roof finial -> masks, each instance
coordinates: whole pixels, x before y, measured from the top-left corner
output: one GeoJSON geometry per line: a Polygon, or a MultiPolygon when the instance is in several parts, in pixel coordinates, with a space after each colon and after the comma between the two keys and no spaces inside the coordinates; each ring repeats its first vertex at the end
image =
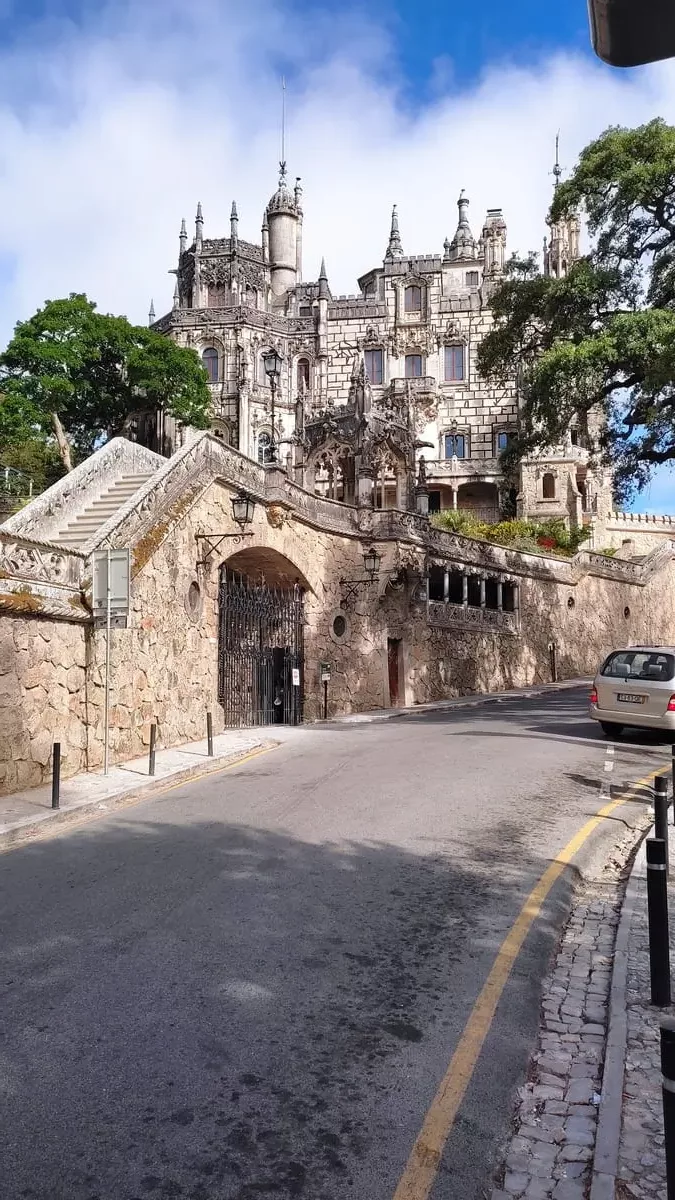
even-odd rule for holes
{"type": "Polygon", "coordinates": [[[388,245],[385,259],[390,261],[394,259],[400,259],[403,255],[403,251],[399,229],[397,209],[397,205],[394,204],[392,212],[390,233],[388,245]]]}
{"type": "Polygon", "coordinates": [[[286,88],[285,77],[282,76],[282,103],[281,126],[281,147],[280,172],[279,187],[284,186],[286,179],[285,133],[286,113],[286,88]]]}
{"type": "Polygon", "coordinates": [[[173,299],[173,309],[175,310],[180,307],[180,298],[178,278],[176,278],[173,299]]]}
{"type": "Polygon", "coordinates": [[[562,169],[559,160],[559,147],[560,131],[557,132],[555,140],[555,164],[552,173],[554,177],[554,192],[558,188],[562,174],[562,169]]]}
{"type": "Polygon", "coordinates": [[[238,215],[236,201],[233,200],[232,204],[230,221],[231,231],[231,239],[233,242],[237,240],[238,236],[238,215]]]}
{"type": "Polygon", "coordinates": [[[180,252],[184,253],[187,247],[187,237],[188,239],[185,217],[182,218],[179,240],[180,252]]]}
{"type": "Polygon", "coordinates": [[[329,291],[327,275],[325,263],[325,258],[322,258],[319,279],[319,288],[318,299],[329,299],[329,291]]]}
{"type": "Polygon", "coordinates": [[[196,241],[200,246],[203,238],[203,215],[201,202],[198,201],[196,217],[196,241]]]}
{"type": "Polygon", "coordinates": [[[148,323],[150,327],[155,321],[156,317],[154,305],[154,299],[151,299],[148,317],[148,323]]]}

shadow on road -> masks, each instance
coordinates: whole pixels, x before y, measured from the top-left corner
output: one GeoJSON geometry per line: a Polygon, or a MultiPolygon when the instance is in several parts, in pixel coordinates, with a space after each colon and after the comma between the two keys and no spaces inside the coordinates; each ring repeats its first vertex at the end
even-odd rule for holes
{"type": "MultiPolygon", "coordinates": [[[[152,822],[135,815],[92,824],[63,837],[26,846],[4,856],[0,895],[5,930],[0,955],[2,1022],[0,1120],[4,1132],[2,1200],[139,1200],[172,1197],[200,1200],[251,1200],[262,1195],[313,1200],[389,1200],[420,1124],[502,937],[545,863],[527,861],[503,874],[484,855],[471,861],[411,854],[391,845],[309,844],[284,834],[227,824],[226,787],[211,820],[191,824],[188,796],[184,819],[169,824],[157,801],[152,822]]],[[[499,1064],[487,1064],[492,1101],[474,1111],[453,1152],[462,1196],[477,1194],[489,1181],[493,1153],[508,1124],[512,1091],[524,1071],[538,1016],[540,980],[567,900],[570,874],[516,964],[507,1001],[500,1010],[499,1064]]]]}

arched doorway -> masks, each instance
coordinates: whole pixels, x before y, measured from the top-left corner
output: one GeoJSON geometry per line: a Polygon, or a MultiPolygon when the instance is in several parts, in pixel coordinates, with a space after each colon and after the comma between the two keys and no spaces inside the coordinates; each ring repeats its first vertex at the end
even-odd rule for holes
{"type": "Polygon", "coordinates": [[[278,724],[298,724],[302,721],[304,674],[304,596],[306,584],[290,561],[270,549],[252,548],[238,553],[221,566],[219,588],[219,699],[224,708],[225,726],[242,727],[278,724]]]}

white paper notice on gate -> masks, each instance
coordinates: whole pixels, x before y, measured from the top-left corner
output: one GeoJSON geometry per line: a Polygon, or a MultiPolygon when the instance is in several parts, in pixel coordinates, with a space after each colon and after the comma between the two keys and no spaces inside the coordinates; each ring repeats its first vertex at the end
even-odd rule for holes
{"type": "Polygon", "coordinates": [[[300,686],[300,672],[299,668],[292,668],[292,686],[300,686]]]}

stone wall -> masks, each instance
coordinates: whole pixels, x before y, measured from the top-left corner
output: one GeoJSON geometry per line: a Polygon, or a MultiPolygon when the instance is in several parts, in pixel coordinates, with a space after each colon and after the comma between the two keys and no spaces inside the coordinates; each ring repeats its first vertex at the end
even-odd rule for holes
{"type": "MultiPolygon", "coordinates": [[[[145,752],[153,720],[159,724],[159,745],[175,745],[204,736],[206,710],[213,711],[216,731],[224,725],[218,698],[218,598],[220,566],[225,562],[245,573],[288,585],[298,581],[305,589],[305,718],[320,717],[322,697],[318,663],[330,662],[329,716],[389,705],[389,641],[399,641],[398,702],[410,704],[550,679],[549,642],[556,642],[560,677],[587,675],[613,644],[637,641],[675,642],[674,566],[670,543],[645,564],[615,561],[587,553],[570,562],[524,554],[442,533],[411,514],[361,513],[339,505],[322,505],[289,483],[279,487],[280,472],[267,473],[269,498],[258,497],[250,538],[223,541],[200,567],[197,534],[239,533],[232,521],[231,496],[239,484],[234,457],[231,484],[221,478],[232,454],[206,441],[204,462],[194,477],[186,475],[183,494],[170,502],[169,480],[138,526],[125,516],[114,543],[132,546],[132,604],[128,629],[113,630],[111,660],[111,760],[120,761],[145,752]],[[520,614],[441,603],[428,606],[422,580],[428,561],[517,584],[520,614]],[[360,585],[352,597],[341,580],[363,579],[363,547],[374,542],[382,557],[379,581],[360,585]]],[[[34,590],[29,596],[22,581],[7,580],[0,623],[0,788],[6,792],[48,779],[51,742],[62,741],[65,775],[102,765],[105,637],[86,615],[87,596],[76,606],[71,582],[67,601],[38,578],[48,570],[47,559],[32,557],[24,568],[34,590]]],[[[251,476],[264,475],[248,463],[251,476]]]]}

